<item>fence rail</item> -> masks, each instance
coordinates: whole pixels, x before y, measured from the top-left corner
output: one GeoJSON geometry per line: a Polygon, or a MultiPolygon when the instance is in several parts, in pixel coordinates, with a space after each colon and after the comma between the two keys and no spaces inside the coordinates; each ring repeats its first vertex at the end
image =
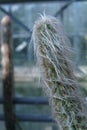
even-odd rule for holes
{"type": "MultiPolygon", "coordinates": [[[[48,98],[46,97],[16,97],[13,99],[13,103],[17,105],[25,105],[23,104],[30,105],[48,105],[49,103],[48,102],[48,98]]],[[[38,115],[32,114],[26,114],[28,115],[24,114],[16,114],[17,119],[20,121],[24,121],[37,122],[53,123],[55,123],[55,120],[49,115],[42,115],[36,114],[38,115]]],[[[5,119],[4,115],[2,114],[0,114],[0,121],[4,121],[5,119]]],[[[0,97],[0,104],[3,104],[4,101],[2,97],[0,97]]]]}
{"type": "MultiPolygon", "coordinates": [[[[0,0],[0,4],[5,4],[12,3],[10,4],[17,3],[21,3],[30,2],[28,3],[33,2],[69,2],[71,1],[69,0],[32,0],[34,1],[30,0],[0,0]]],[[[87,1],[85,0],[70,0],[72,1],[77,2],[81,1],[79,2],[87,1]]]]}
{"type": "MultiPolygon", "coordinates": [[[[47,115],[39,115],[31,114],[33,115],[29,114],[16,114],[16,118],[20,121],[27,122],[25,121],[34,122],[38,122],[51,123],[55,123],[55,121],[51,116],[47,115]]],[[[0,114],[0,121],[4,121],[5,119],[4,115],[2,114],[0,114]]]]}
{"type": "MultiPolygon", "coordinates": [[[[24,105],[22,104],[31,105],[48,105],[48,98],[44,97],[15,97],[13,100],[14,105],[15,104],[17,104],[24,105]]],[[[0,97],[0,104],[3,104],[4,101],[2,97],[0,97]]]]}

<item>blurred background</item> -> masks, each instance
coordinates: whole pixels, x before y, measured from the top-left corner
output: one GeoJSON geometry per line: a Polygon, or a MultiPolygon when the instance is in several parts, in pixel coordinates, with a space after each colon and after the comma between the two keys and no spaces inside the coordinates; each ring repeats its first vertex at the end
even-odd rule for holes
{"type": "MultiPolygon", "coordinates": [[[[30,48],[30,42],[33,26],[35,22],[44,11],[47,15],[51,15],[54,16],[62,22],[66,31],[71,42],[71,45],[74,50],[75,54],[73,58],[73,61],[75,65],[75,74],[77,78],[79,83],[81,84],[84,94],[87,96],[87,2],[74,2],[70,1],[72,2],[44,2],[32,3],[6,4],[1,4],[0,7],[0,22],[3,17],[3,16],[8,15],[11,17],[12,21],[13,35],[12,33],[13,43],[13,52],[14,72],[14,76],[15,86],[14,84],[15,95],[19,97],[34,96],[45,96],[40,83],[40,74],[37,66],[36,65],[36,60],[34,59],[34,55],[33,51],[32,46],[30,48]]],[[[44,106],[39,105],[35,106],[29,105],[17,105],[16,108],[16,112],[19,113],[24,113],[28,114],[30,113],[37,114],[42,114],[40,113],[52,115],[51,114],[51,110],[49,106],[48,105],[44,106]]],[[[21,125],[23,129],[29,130],[57,130],[56,124],[52,123],[42,123],[24,122],[20,122],[20,126],[21,125]]],[[[1,53],[0,55],[0,96],[2,96],[2,80],[1,73],[2,69],[1,64],[1,53]]],[[[5,130],[4,123],[5,122],[0,122],[0,128],[1,130],[5,130]]],[[[3,111],[2,105],[0,105],[0,113],[4,112],[3,111]]]]}

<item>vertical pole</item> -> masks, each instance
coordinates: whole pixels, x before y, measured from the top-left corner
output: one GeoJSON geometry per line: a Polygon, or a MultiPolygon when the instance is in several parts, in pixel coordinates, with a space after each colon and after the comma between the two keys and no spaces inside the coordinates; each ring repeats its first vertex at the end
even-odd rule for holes
{"type": "Polygon", "coordinates": [[[3,94],[4,104],[3,102],[4,114],[5,120],[6,130],[15,130],[15,124],[13,103],[13,70],[12,55],[12,30],[11,19],[7,16],[6,16],[2,19],[1,24],[1,46],[2,62],[2,74],[3,90],[3,94]]]}

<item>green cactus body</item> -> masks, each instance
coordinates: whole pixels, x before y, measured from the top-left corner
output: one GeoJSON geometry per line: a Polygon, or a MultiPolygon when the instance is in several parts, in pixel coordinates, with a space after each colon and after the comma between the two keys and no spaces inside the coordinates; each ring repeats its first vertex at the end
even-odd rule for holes
{"type": "Polygon", "coordinates": [[[35,24],[33,31],[33,38],[34,46],[37,57],[37,62],[40,68],[42,81],[44,82],[45,90],[50,100],[49,101],[52,108],[55,119],[57,121],[59,128],[59,130],[87,130],[87,125],[85,104],[83,100],[81,95],[79,86],[76,81],[73,73],[72,64],[71,59],[70,61],[71,50],[69,41],[65,33],[64,33],[62,25],[58,22],[55,18],[47,16],[42,16],[35,24]]]}

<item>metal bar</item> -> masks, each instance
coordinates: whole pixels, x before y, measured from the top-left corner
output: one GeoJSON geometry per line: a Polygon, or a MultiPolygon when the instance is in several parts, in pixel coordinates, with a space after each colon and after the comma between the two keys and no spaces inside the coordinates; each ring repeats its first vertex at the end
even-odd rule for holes
{"type": "Polygon", "coordinates": [[[19,20],[10,13],[0,6],[0,10],[4,13],[8,15],[10,17],[11,17],[12,20],[21,27],[28,32],[32,33],[31,32],[30,29],[19,20]]]}
{"type": "MultiPolygon", "coordinates": [[[[24,121],[35,122],[39,122],[52,123],[52,122],[55,123],[55,121],[51,116],[47,115],[35,115],[31,114],[33,115],[30,115],[26,114],[28,115],[21,114],[17,114],[16,116],[19,121],[24,121]]],[[[0,114],[0,121],[4,121],[4,115],[2,114],[0,114]]]]}
{"type": "MultiPolygon", "coordinates": [[[[30,2],[28,3],[33,2],[31,3],[36,2],[69,2],[71,0],[32,0],[34,1],[30,0],[0,0],[0,4],[6,4],[10,3],[11,4],[17,3],[21,3],[30,2]]],[[[76,0],[74,1],[78,2],[81,1],[79,2],[87,1],[85,0],[76,0]]]]}
{"type": "MultiPolygon", "coordinates": [[[[48,98],[46,97],[16,97],[13,99],[13,103],[16,104],[20,104],[21,105],[26,104],[29,105],[27,104],[32,105],[48,105],[49,103],[48,102],[48,98]]],[[[3,99],[4,98],[0,97],[0,104],[3,104],[3,99]]]]}
{"type": "Polygon", "coordinates": [[[11,37],[14,39],[30,39],[30,36],[28,35],[16,34],[15,34],[11,37]]]}
{"type": "Polygon", "coordinates": [[[63,6],[62,6],[60,10],[58,10],[54,16],[57,17],[59,15],[67,8],[74,2],[72,0],[66,4],[63,6]]]}

